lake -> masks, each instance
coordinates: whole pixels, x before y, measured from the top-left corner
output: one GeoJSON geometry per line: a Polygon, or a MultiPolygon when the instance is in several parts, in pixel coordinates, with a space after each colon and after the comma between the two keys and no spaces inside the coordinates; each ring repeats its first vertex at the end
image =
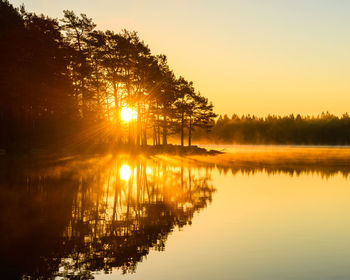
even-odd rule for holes
{"type": "Polygon", "coordinates": [[[161,155],[151,156],[112,155],[19,160],[2,158],[0,169],[0,256],[1,279],[241,279],[306,279],[350,279],[350,237],[350,148],[274,146],[220,146],[227,154],[215,156],[194,156],[182,157],[161,155]]]}

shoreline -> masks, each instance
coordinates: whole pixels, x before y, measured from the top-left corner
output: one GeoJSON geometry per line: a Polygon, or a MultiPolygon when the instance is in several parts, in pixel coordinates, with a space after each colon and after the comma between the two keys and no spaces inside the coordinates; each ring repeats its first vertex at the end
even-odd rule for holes
{"type": "Polygon", "coordinates": [[[81,146],[73,148],[58,147],[56,148],[48,147],[37,148],[26,151],[21,149],[8,151],[4,149],[0,149],[0,158],[24,158],[31,157],[46,158],[80,156],[114,154],[146,155],[150,156],[154,155],[163,154],[175,155],[179,156],[196,155],[212,156],[214,155],[223,154],[223,152],[212,149],[203,148],[196,145],[188,146],[184,146],[171,144],[152,146],[153,145],[141,146],[123,144],[120,145],[112,146],[101,146],[97,145],[91,146],[81,146]]]}

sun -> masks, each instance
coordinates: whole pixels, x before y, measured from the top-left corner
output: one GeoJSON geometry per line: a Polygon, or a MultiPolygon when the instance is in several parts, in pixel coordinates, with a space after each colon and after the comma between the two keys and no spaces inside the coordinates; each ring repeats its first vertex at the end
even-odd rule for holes
{"type": "Polygon", "coordinates": [[[123,107],[121,110],[120,116],[121,114],[121,119],[126,122],[130,122],[132,120],[137,118],[137,113],[133,110],[132,109],[127,107],[123,107]]]}

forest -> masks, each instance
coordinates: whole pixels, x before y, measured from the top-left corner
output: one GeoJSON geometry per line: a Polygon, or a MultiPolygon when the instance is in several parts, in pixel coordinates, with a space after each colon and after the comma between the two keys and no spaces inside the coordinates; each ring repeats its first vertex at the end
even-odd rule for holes
{"type": "Polygon", "coordinates": [[[95,22],[84,14],[77,15],[72,11],[64,10],[62,19],[53,19],[46,16],[27,12],[23,6],[15,8],[6,0],[0,0],[0,24],[4,27],[0,31],[0,149],[11,151],[24,151],[46,147],[53,148],[64,147],[117,146],[121,144],[140,146],[150,143],[154,145],[167,144],[169,135],[179,135],[182,146],[186,142],[191,145],[193,130],[197,127],[208,130],[215,116],[212,103],[195,89],[193,83],[180,76],[176,76],[170,68],[165,55],[153,55],[147,44],[141,40],[137,32],[124,30],[120,32],[97,30],[95,22]]]}
{"type": "Polygon", "coordinates": [[[244,115],[240,117],[235,114],[230,118],[226,115],[217,118],[211,102],[196,90],[193,83],[181,76],[176,76],[169,66],[165,54],[154,55],[148,46],[135,31],[123,30],[119,32],[97,30],[94,21],[84,14],[77,15],[72,11],[64,10],[62,19],[53,19],[46,16],[27,12],[23,6],[15,8],[6,0],[0,0],[0,24],[4,27],[0,31],[0,151],[19,152],[42,149],[63,149],[71,151],[107,149],[111,147],[129,146],[166,145],[172,141],[191,146],[193,142],[240,144],[257,144],[350,145],[350,117],[346,114],[340,117],[327,113],[316,116],[302,116],[298,115],[257,117],[253,115],[244,115]]]}
{"type": "Polygon", "coordinates": [[[307,116],[295,115],[283,116],[270,115],[264,118],[248,115],[244,115],[240,117],[235,114],[230,118],[227,115],[219,117],[216,121],[212,123],[212,132],[208,135],[205,131],[199,130],[195,132],[194,137],[195,141],[200,142],[222,143],[233,144],[286,144],[309,145],[350,145],[350,115],[344,114],[340,117],[331,114],[327,112],[316,116],[307,116]]]}

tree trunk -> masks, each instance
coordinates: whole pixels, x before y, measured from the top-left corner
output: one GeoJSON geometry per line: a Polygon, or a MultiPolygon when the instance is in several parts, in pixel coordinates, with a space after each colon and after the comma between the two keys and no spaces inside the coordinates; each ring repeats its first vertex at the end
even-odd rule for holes
{"type": "Polygon", "coordinates": [[[167,145],[167,118],[165,114],[163,117],[164,118],[163,127],[163,145],[167,145]]]}
{"type": "MultiPolygon", "coordinates": [[[[160,137],[160,118],[158,113],[157,116],[157,144],[159,145],[161,144],[160,137]]],[[[158,106],[157,104],[157,108],[158,110],[158,106]]]]}
{"type": "Polygon", "coordinates": [[[181,127],[181,146],[184,146],[184,112],[182,112],[181,127]]]}
{"type": "Polygon", "coordinates": [[[117,107],[118,107],[119,104],[117,92],[118,92],[118,90],[115,79],[114,78],[112,82],[113,86],[113,95],[116,108],[117,107]]]}
{"type": "MultiPolygon", "coordinates": [[[[119,85],[116,80],[114,76],[112,82],[113,90],[113,94],[115,106],[115,113],[114,118],[115,116],[116,125],[114,133],[117,139],[117,143],[119,143],[121,142],[121,138],[120,129],[121,131],[120,116],[119,99],[118,95],[119,85]]],[[[108,101],[107,99],[107,103],[108,105],[108,101]]]]}
{"type": "MultiPolygon", "coordinates": [[[[86,95],[85,80],[84,81],[85,72],[84,74],[80,72],[81,76],[80,80],[81,84],[81,88],[82,104],[82,112],[83,118],[86,118],[87,112],[87,106],[86,101],[87,97],[86,95]]],[[[83,53],[82,52],[81,42],[79,34],[77,34],[77,40],[79,53],[83,53]]],[[[83,58],[83,64],[86,63],[85,58],[83,58]]]]}
{"type": "Polygon", "coordinates": [[[192,132],[192,120],[190,117],[189,128],[188,142],[188,146],[191,146],[191,142],[192,132]]]}
{"type": "Polygon", "coordinates": [[[156,126],[154,123],[153,130],[153,145],[157,145],[157,131],[156,126]]]}
{"type": "Polygon", "coordinates": [[[146,126],[143,131],[143,139],[142,144],[143,146],[147,146],[147,131],[146,126]]]}
{"type": "Polygon", "coordinates": [[[106,90],[106,99],[107,113],[107,119],[109,122],[110,118],[110,114],[109,103],[108,93],[106,90]]]}
{"type": "Polygon", "coordinates": [[[141,145],[141,114],[140,103],[138,100],[137,105],[137,120],[136,137],[136,145],[139,146],[141,145]]]}

